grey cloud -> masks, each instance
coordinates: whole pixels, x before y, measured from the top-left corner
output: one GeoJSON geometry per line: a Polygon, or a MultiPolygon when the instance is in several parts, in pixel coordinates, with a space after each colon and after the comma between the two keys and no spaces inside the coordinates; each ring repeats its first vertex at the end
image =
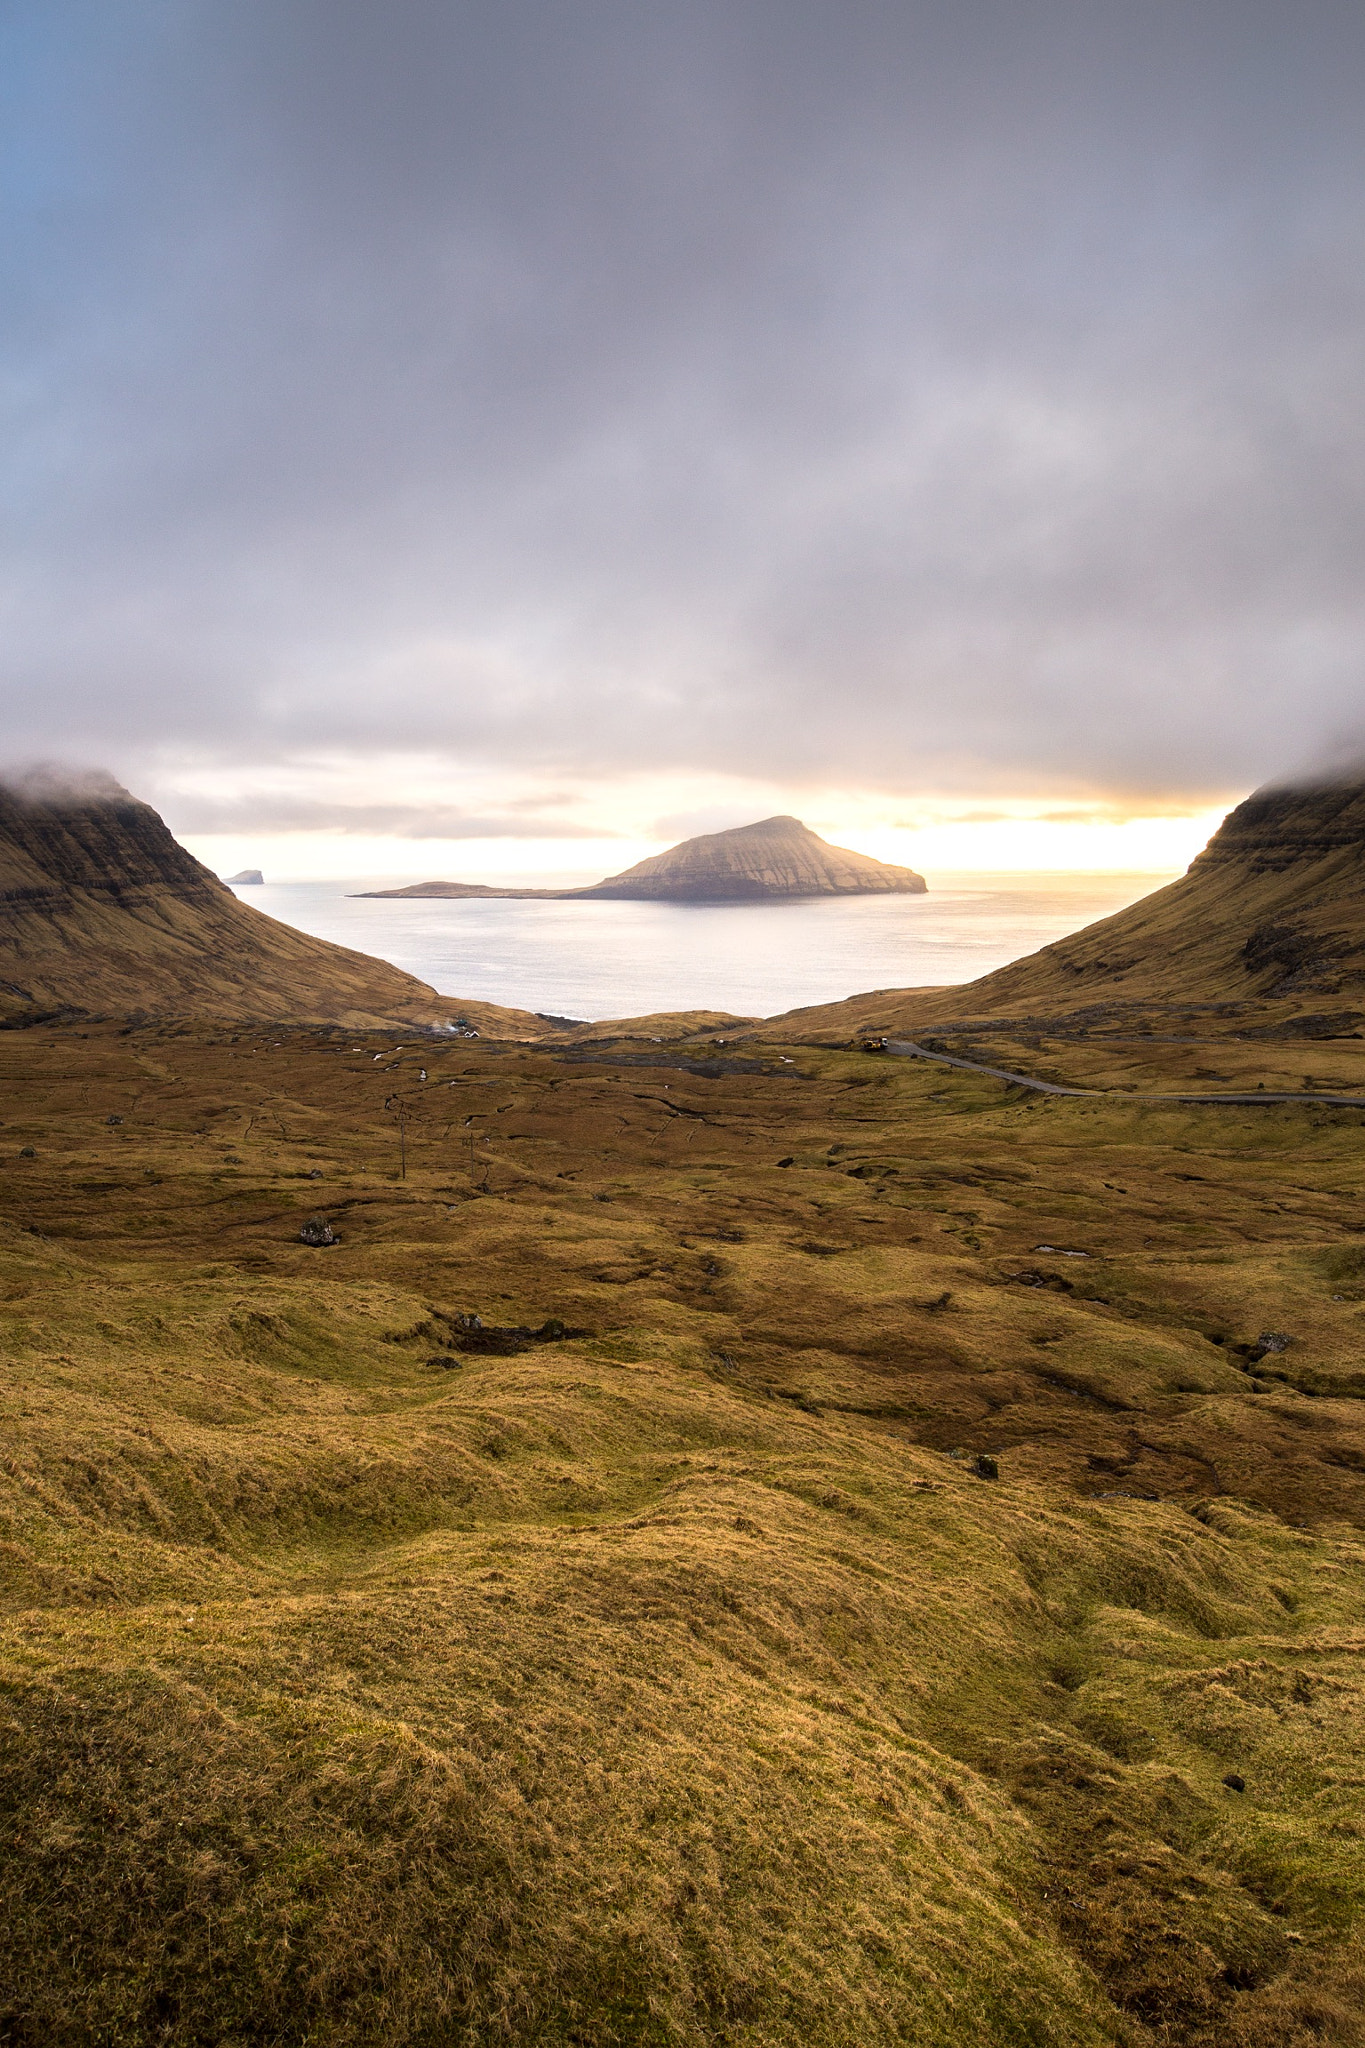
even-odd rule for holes
{"type": "Polygon", "coordinates": [[[25,800],[38,803],[125,797],[127,792],[107,770],[70,763],[55,762],[18,763],[0,769],[0,789],[25,800]]]}
{"type": "Polygon", "coordinates": [[[11,150],[0,369],[11,462],[3,501],[1,701],[12,751],[101,753],[131,780],[186,752],[247,763],[394,747],[569,776],[657,766],[724,769],[791,784],[838,777],[895,789],[1032,785],[1194,795],[1264,778],[1315,745],[1359,746],[1365,623],[1365,201],[1365,20],[1357,6],[972,4],[567,0],[299,0],[280,6],[15,0],[0,31],[11,150]]]}
{"type": "Polygon", "coordinates": [[[480,813],[440,804],[352,804],[265,795],[226,800],[180,795],[167,808],[168,821],[178,834],[241,834],[319,831],[420,840],[435,839],[597,839],[621,835],[528,806],[514,806],[501,813],[480,813]]]}
{"type": "Polygon", "coordinates": [[[733,803],[701,805],[657,817],[649,823],[646,834],[648,838],[671,843],[695,836],[728,830],[754,822],[755,812],[753,800],[747,803],[733,803]]]}

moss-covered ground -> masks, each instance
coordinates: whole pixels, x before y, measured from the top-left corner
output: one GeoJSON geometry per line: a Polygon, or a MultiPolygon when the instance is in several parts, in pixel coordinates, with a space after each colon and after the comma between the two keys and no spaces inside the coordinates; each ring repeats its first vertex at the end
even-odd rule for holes
{"type": "MultiPolygon", "coordinates": [[[[514,1047],[370,1037],[90,1027],[0,1035],[0,1796],[5,1892],[0,2038],[21,2048],[389,2044],[924,2044],[1172,2044],[1272,2048],[1364,2039],[1365,1643],[1365,1117],[1316,1105],[1211,1110],[1034,1097],[949,1069],[809,1045],[514,1047]],[[552,1332],[518,1351],[470,1350],[469,1317],[552,1332]],[[299,1241],[315,1213],[340,1241],[299,1241]]],[[[1229,1064],[1215,1049],[1036,1044],[987,1049],[1084,1085],[1146,1087],[1229,1064]]],[[[1257,1046],[1257,1073],[1299,1084],[1305,1049],[1257,1046]]]]}

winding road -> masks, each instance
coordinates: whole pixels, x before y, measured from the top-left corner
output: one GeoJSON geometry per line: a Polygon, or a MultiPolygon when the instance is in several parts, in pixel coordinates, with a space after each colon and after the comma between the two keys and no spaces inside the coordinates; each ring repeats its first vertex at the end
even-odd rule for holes
{"type": "Polygon", "coordinates": [[[1120,1089],[1095,1089],[1066,1086],[927,1049],[910,1041],[887,1039],[883,1043],[884,1051],[895,1056],[919,1058],[991,1077],[1001,1081],[1049,1095],[1134,1102],[1165,1102],[1187,1104],[1251,1105],[1278,1103],[1310,1103],[1365,1108],[1365,1097],[1313,1091],[1281,1092],[1258,1089],[1252,1092],[1226,1093],[1200,1092],[1137,1092],[1120,1089]]]}

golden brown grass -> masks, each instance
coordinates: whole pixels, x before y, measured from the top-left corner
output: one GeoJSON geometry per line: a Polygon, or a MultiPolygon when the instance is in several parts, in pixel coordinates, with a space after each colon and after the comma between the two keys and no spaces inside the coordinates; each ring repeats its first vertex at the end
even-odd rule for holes
{"type": "MultiPolygon", "coordinates": [[[[831,1051],[762,1047],[763,1074],[561,1060],[545,1049],[199,1031],[16,1032],[0,1039],[3,1692],[7,1951],[0,2014],[14,2044],[879,2043],[1178,2044],[1250,2048],[1359,2040],[1363,1591],[1361,1116],[1317,1107],[1217,1112],[1023,1100],[976,1077],[831,1051]],[[590,1334],[504,1357],[459,1354],[456,1316],[512,1325],[557,1318],[590,1334]],[[342,1242],[313,1251],[296,1234],[319,1210],[342,1242]]],[[[1112,1083],[1167,1073],[1183,1051],[1087,1052],[1112,1083]]]]}
{"type": "Polygon", "coordinates": [[[1345,783],[1256,792],[1231,813],[1184,877],[1118,912],[960,988],[885,991],[767,1019],[767,1029],[836,1042],[860,1031],[905,1034],[962,1019],[1057,1020],[1067,1014],[1090,1025],[1126,1020],[1168,1031],[1185,1009],[1199,1029],[1228,1032],[1237,1018],[1255,1026],[1309,1023],[1343,1035],[1360,1031],[1365,985],[1365,783],[1345,783]]]}

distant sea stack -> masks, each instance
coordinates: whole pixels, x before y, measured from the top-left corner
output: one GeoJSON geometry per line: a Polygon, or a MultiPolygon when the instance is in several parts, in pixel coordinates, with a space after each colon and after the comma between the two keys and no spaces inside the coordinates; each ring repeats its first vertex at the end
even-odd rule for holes
{"type": "Polygon", "coordinates": [[[693,838],[590,887],[570,890],[506,889],[438,881],[364,894],[392,898],[489,897],[582,900],[601,898],[687,903],[728,903],[867,894],[924,894],[928,885],[917,872],[828,844],[795,817],[777,816],[751,825],[693,838]]]}
{"type": "Polygon", "coordinates": [[[578,894],[590,896],[694,903],[745,901],[864,894],[925,894],[927,885],[919,873],[828,844],[795,817],[780,815],[751,825],[692,838],[578,894]]]}
{"type": "Polygon", "coordinates": [[[262,871],[257,868],[247,868],[230,877],[225,878],[229,886],[264,886],[264,879],[262,871]]]}

